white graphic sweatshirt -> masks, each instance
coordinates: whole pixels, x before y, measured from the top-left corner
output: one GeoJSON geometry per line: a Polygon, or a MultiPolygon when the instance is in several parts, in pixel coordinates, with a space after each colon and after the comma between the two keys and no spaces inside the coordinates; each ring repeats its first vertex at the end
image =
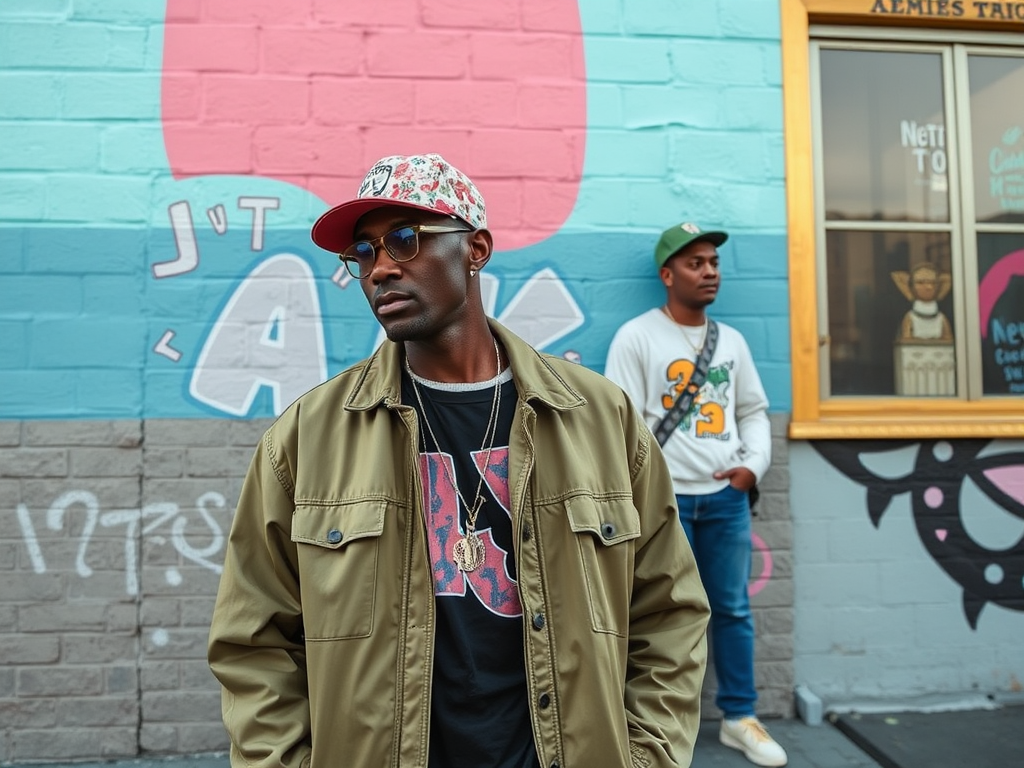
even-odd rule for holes
{"type": "MultiPolygon", "coordinates": [[[[714,479],[714,472],[741,466],[748,468],[760,480],[771,463],[771,431],[767,413],[768,401],[748,347],[742,335],[732,327],[718,322],[719,336],[705,383],[695,398],[689,411],[662,449],[672,475],[675,494],[700,495],[715,493],[726,486],[729,480],[714,479]]],[[[652,430],[666,413],[689,379],[697,357],[683,329],[657,307],[625,323],[614,336],[609,351],[605,375],[624,389],[652,430]]]]}

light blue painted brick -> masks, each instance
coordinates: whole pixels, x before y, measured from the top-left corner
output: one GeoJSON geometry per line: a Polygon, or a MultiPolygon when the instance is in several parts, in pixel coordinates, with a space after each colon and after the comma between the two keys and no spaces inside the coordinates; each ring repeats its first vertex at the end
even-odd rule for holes
{"type": "Polygon", "coordinates": [[[64,171],[94,169],[98,163],[99,128],[95,125],[15,122],[0,123],[0,167],[9,170],[37,170],[42,171],[59,170],[64,171]]]}
{"type": "Polygon", "coordinates": [[[790,356],[790,327],[789,318],[769,317],[765,319],[767,335],[766,355],[769,359],[780,360],[788,360],[790,356]]]}
{"type": "Polygon", "coordinates": [[[140,365],[146,349],[146,330],[144,322],[139,318],[118,317],[114,312],[100,317],[69,317],[57,319],[39,319],[32,323],[30,337],[30,367],[55,369],[85,365],[95,368],[123,368],[128,365],[140,365]]]}
{"type": "Polygon", "coordinates": [[[731,128],[745,128],[759,130],[782,131],[782,92],[780,87],[755,88],[751,87],[728,88],[723,94],[724,103],[721,108],[723,124],[731,128]]]}
{"type": "Polygon", "coordinates": [[[785,190],[783,184],[773,184],[759,183],[755,177],[745,184],[731,183],[723,181],[718,184],[723,190],[722,200],[714,215],[722,221],[735,222],[751,229],[772,229],[783,231],[786,223],[785,190]]]}
{"type": "Polygon", "coordinates": [[[163,141],[163,130],[159,124],[133,124],[106,127],[102,130],[100,149],[100,170],[110,173],[125,173],[138,172],[145,173],[166,168],[166,158],[163,141]]]}
{"type": "Polygon", "coordinates": [[[0,320],[0,368],[9,369],[22,369],[27,366],[28,356],[28,319],[24,320],[0,320]]]}
{"type": "Polygon", "coordinates": [[[788,286],[784,280],[767,280],[759,279],[751,280],[733,279],[727,285],[723,284],[716,301],[716,306],[720,313],[737,314],[748,314],[753,311],[763,315],[788,316],[788,286]]]}
{"type": "Polygon", "coordinates": [[[47,176],[47,200],[46,219],[50,221],[100,223],[148,221],[151,209],[151,179],[128,176],[77,174],[64,174],[47,176]]]}
{"type": "Polygon", "coordinates": [[[160,73],[144,74],[118,72],[70,73],[64,76],[65,88],[63,116],[70,119],[158,119],[160,112],[160,73]]]}
{"type": "Polygon", "coordinates": [[[37,317],[55,314],[70,316],[80,313],[82,309],[82,298],[81,277],[71,276],[30,274],[5,276],[0,287],[4,315],[11,317],[37,317]]]}
{"type": "Polygon", "coordinates": [[[673,167],[691,168],[694,176],[699,177],[710,175],[723,179],[758,181],[766,177],[769,161],[763,136],[759,133],[747,131],[699,130],[672,126],[669,130],[670,158],[673,167]]]}
{"type": "Polygon", "coordinates": [[[673,41],[669,48],[669,56],[673,76],[684,83],[696,84],[703,83],[759,86],[766,82],[763,52],[760,46],[752,43],[742,43],[731,41],[690,40],[673,41]]]}
{"type": "Polygon", "coordinates": [[[785,236],[781,235],[738,233],[733,235],[724,248],[732,250],[733,260],[737,273],[747,278],[754,277],[786,277],[788,268],[785,236]]]}
{"type": "Polygon", "coordinates": [[[0,419],[22,419],[39,412],[39,403],[47,403],[51,411],[46,414],[55,418],[72,415],[73,410],[66,405],[74,402],[75,392],[75,383],[71,375],[54,375],[53,371],[22,370],[0,371],[0,391],[3,395],[0,399],[0,419]]]}
{"type": "Polygon", "coordinates": [[[669,53],[669,44],[665,41],[623,37],[595,37],[586,38],[587,77],[589,82],[649,82],[664,83],[670,81],[672,74],[669,53]]]}
{"type": "Polygon", "coordinates": [[[191,399],[187,392],[188,382],[187,376],[183,379],[181,369],[186,361],[176,364],[165,358],[150,356],[142,374],[142,392],[144,413],[149,418],[159,418],[163,416],[173,416],[180,419],[184,413],[180,407],[169,407],[169,404],[185,403],[187,407],[191,406],[194,410],[190,415],[201,416],[215,413],[212,409],[207,410],[191,399]]]}
{"type": "Polygon", "coordinates": [[[626,128],[639,128],[675,125],[709,128],[722,127],[722,90],[714,87],[664,87],[640,85],[627,85],[622,87],[623,108],[626,128]]]}
{"type": "Polygon", "coordinates": [[[141,365],[136,365],[117,370],[78,369],[74,371],[77,415],[92,418],[126,418],[142,416],[141,365]]]}
{"type": "Polygon", "coordinates": [[[109,55],[109,38],[106,26],[95,24],[73,23],[55,24],[51,23],[30,22],[26,23],[7,23],[0,26],[0,69],[44,67],[97,68],[106,65],[109,55]]]}
{"type": "Polygon", "coordinates": [[[151,28],[118,27],[111,27],[108,31],[110,47],[105,64],[107,69],[143,69],[151,71],[159,71],[160,63],[153,67],[150,55],[152,47],[152,38],[163,39],[159,34],[155,34],[151,28]]]}
{"type": "Polygon", "coordinates": [[[64,274],[73,276],[77,279],[86,274],[107,274],[111,273],[134,274],[146,271],[147,230],[139,228],[110,228],[50,227],[45,229],[28,230],[25,243],[26,271],[32,273],[64,274]]]}
{"type": "Polygon", "coordinates": [[[100,316],[111,314],[129,322],[134,322],[151,311],[146,302],[145,289],[145,282],[152,278],[141,270],[133,275],[87,275],[82,278],[82,313],[87,316],[100,316]]]}
{"type": "Polygon", "coordinates": [[[42,74],[27,72],[0,72],[0,119],[13,118],[35,118],[44,117],[51,118],[57,116],[60,110],[61,84],[60,77],[52,74],[42,74]]]}
{"type": "Polygon", "coordinates": [[[588,133],[587,141],[588,147],[586,169],[587,175],[656,176],[662,174],[668,163],[668,141],[663,131],[597,131],[593,130],[588,133]]]}
{"type": "Polygon", "coordinates": [[[781,41],[762,43],[761,48],[764,62],[765,82],[768,85],[781,87],[782,83],[781,41]]]}
{"type": "Polygon", "coordinates": [[[619,86],[613,85],[588,83],[587,90],[587,123],[589,128],[621,127],[623,123],[622,95],[619,86]]]}
{"type": "Polygon", "coordinates": [[[641,227],[655,227],[660,232],[673,222],[685,221],[710,222],[719,220],[720,211],[726,204],[726,188],[721,183],[682,179],[647,182],[634,182],[630,188],[628,213],[630,225],[641,227]]]}
{"type": "Polygon", "coordinates": [[[163,21],[166,11],[166,3],[153,0],[120,0],[116,3],[109,0],[74,0],[73,19],[77,20],[104,21],[122,23],[143,23],[147,22],[158,23],[163,21]]]}
{"type": "Polygon", "coordinates": [[[34,17],[54,17],[59,20],[67,17],[71,8],[71,0],[4,0],[0,7],[0,23],[6,23],[12,20],[20,20],[34,17]]]}
{"type": "Polygon", "coordinates": [[[716,317],[722,317],[725,322],[738,330],[744,337],[749,347],[754,355],[767,349],[767,332],[764,319],[759,317],[734,315],[726,319],[716,311],[712,310],[716,317]]]}
{"type": "MultiPolygon", "coordinates": [[[[0,227],[0,274],[9,275],[20,275],[24,268],[24,230],[20,227],[0,227]]],[[[0,281],[0,297],[5,296],[8,291],[14,292],[8,287],[10,278],[0,281]]]]}
{"type": "Polygon", "coordinates": [[[901,648],[912,647],[911,640],[914,628],[914,618],[912,612],[897,608],[883,608],[878,606],[863,608],[839,607],[825,612],[829,620],[821,622],[825,626],[825,631],[840,648],[834,648],[848,653],[857,649],[875,652],[879,649],[892,647],[901,648]]]}
{"type": "Polygon", "coordinates": [[[806,600],[808,604],[828,604],[845,603],[851,606],[873,606],[879,604],[882,591],[877,564],[872,563],[847,564],[807,564],[800,567],[800,589],[796,599],[802,603],[806,600]]]}
{"type": "Polygon", "coordinates": [[[787,359],[783,361],[778,361],[755,354],[754,359],[769,400],[769,410],[774,413],[789,413],[792,408],[791,387],[790,389],[791,376],[790,361],[787,359]]]}
{"type": "Polygon", "coordinates": [[[721,30],[717,10],[718,3],[708,2],[688,2],[682,3],[678,0],[624,0],[623,9],[624,28],[631,33],[650,35],[667,35],[691,37],[718,37],[721,30]]]}
{"type": "Polygon", "coordinates": [[[591,227],[614,226],[623,224],[623,201],[627,200],[634,186],[634,182],[621,179],[596,179],[586,178],[580,189],[573,215],[575,219],[585,222],[591,227]]]}
{"type": "Polygon", "coordinates": [[[621,31],[622,25],[622,3],[629,0],[600,0],[596,2],[580,3],[580,9],[582,27],[585,34],[604,33],[615,33],[621,31]]]}
{"type": "Polygon", "coordinates": [[[950,585],[955,583],[938,566],[931,562],[923,563],[912,559],[907,561],[892,561],[881,564],[881,576],[885,592],[882,602],[887,605],[919,605],[931,603],[945,603],[949,598],[950,585]]]}
{"type": "Polygon", "coordinates": [[[21,174],[17,175],[6,173],[0,187],[0,218],[9,221],[37,221],[43,217],[45,209],[45,186],[44,179],[37,175],[21,174]]]}
{"type": "MultiPolygon", "coordinates": [[[[935,647],[948,649],[971,646],[983,654],[990,655],[993,651],[992,638],[979,637],[978,633],[971,629],[964,618],[961,599],[961,588],[943,574],[937,577],[933,572],[932,578],[943,580],[942,600],[916,605],[909,609],[913,612],[915,622],[914,645],[918,647],[927,647],[930,654],[935,647]]],[[[979,629],[985,628],[985,611],[998,611],[999,607],[991,605],[982,610],[979,621],[979,629]]]]}
{"type": "Polygon", "coordinates": [[[767,159],[766,178],[773,180],[783,180],[785,176],[785,144],[783,135],[780,133],[773,133],[771,134],[762,134],[762,139],[765,145],[765,155],[767,159]]]}
{"type": "MultiPolygon", "coordinates": [[[[874,561],[880,563],[883,570],[886,563],[899,562],[914,570],[930,566],[926,553],[912,541],[908,542],[901,536],[875,527],[870,520],[865,504],[856,514],[829,521],[825,524],[828,534],[828,556],[833,563],[874,561]]],[[[823,484],[822,491],[829,486],[823,484]]]]}
{"type": "Polygon", "coordinates": [[[716,4],[723,36],[768,39],[780,39],[780,4],[763,0],[729,0],[731,2],[716,4]]]}

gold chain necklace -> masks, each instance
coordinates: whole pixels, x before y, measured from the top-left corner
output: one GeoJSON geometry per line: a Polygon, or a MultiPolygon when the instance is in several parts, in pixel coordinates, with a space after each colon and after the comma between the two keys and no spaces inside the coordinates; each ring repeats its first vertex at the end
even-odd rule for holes
{"type": "MultiPolygon", "coordinates": [[[[490,465],[490,458],[497,432],[501,385],[501,373],[500,354],[497,342],[492,336],[496,357],[496,380],[490,414],[480,451],[486,451],[484,459],[484,471],[480,473],[473,506],[468,504],[448,469],[447,462],[442,455],[440,461],[446,478],[467,511],[466,531],[453,545],[452,556],[460,570],[464,572],[473,571],[483,563],[485,556],[485,547],[476,533],[476,520],[485,501],[482,492],[484,476],[490,465]]],[[[405,364],[425,424],[438,454],[442,453],[440,445],[428,419],[416,378],[406,357],[405,364]]],[[[424,452],[427,452],[426,436],[423,435],[424,452]]]]}
{"type": "Polygon", "coordinates": [[[708,326],[707,316],[705,318],[702,327],[701,337],[699,346],[694,346],[686,330],[687,327],[677,321],[670,312],[667,305],[663,305],[661,309],[666,316],[679,328],[688,345],[693,351],[695,356],[699,357],[706,341],[708,326]]]}

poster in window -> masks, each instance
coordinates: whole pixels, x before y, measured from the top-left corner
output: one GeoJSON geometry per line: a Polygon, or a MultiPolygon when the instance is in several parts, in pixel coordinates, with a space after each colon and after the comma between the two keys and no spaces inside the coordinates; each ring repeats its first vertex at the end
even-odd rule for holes
{"type": "Polygon", "coordinates": [[[1024,395],[1024,234],[987,233],[978,235],[979,301],[979,321],[982,343],[983,390],[986,395],[1024,395]]]}

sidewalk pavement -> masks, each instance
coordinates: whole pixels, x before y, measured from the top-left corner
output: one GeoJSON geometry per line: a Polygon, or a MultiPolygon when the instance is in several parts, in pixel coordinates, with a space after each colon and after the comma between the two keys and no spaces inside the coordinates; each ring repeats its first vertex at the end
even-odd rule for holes
{"type": "MultiPolygon", "coordinates": [[[[1001,768],[1020,764],[1024,748],[1024,706],[1013,706],[996,706],[986,709],[933,712],[901,712],[874,714],[830,714],[821,725],[810,726],[798,719],[773,719],[764,721],[771,734],[789,752],[788,768],[961,768],[1001,768]]],[[[114,762],[10,765],[6,768],[229,768],[229,761],[223,753],[187,756],[139,758],[114,762]]],[[[718,720],[703,720],[698,737],[692,768],[752,768],[741,753],[718,743],[718,720]]]]}
{"type": "MultiPolygon", "coordinates": [[[[766,724],[772,734],[786,749],[789,755],[788,768],[880,768],[879,763],[872,760],[833,725],[827,721],[817,726],[810,726],[797,719],[767,720],[766,724]]],[[[223,753],[169,758],[153,757],[102,763],[75,763],[18,765],[7,768],[229,768],[229,761],[223,753]]],[[[739,752],[718,743],[718,720],[706,720],[702,723],[691,768],[751,768],[752,764],[739,752]]]]}

